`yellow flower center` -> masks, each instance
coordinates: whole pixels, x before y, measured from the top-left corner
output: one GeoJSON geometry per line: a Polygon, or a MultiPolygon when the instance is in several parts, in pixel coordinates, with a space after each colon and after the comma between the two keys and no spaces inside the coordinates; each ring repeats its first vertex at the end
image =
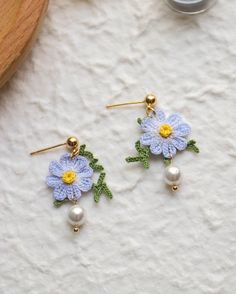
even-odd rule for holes
{"type": "Polygon", "coordinates": [[[168,137],[172,134],[173,130],[172,127],[168,124],[164,124],[160,127],[159,132],[159,133],[162,137],[166,138],[168,137]]]}
{"type": "Polygon", "coordinates": [[[71,184],[74,183],[75,179],[76,181],[77,174],[73,171],[68,171],[64,172],[64,173],[62,177],[63,182],[67,184],[71,184]]]}

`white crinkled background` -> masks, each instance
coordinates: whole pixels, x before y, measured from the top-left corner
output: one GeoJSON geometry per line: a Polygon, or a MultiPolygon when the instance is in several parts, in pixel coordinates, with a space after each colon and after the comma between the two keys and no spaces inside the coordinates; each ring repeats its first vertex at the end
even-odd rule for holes
{"type": "Polygon", "coordinates": [[[0,229],[0,294],[7,294],[109,294],[236,294],[236,216],[235,212],[236,204],[236,145],[235,141],[236,85],[236,2],[220,0],[208,13],[192,17],[184,17],[170,11],[163,1],[155,0],[89,0],[51,0],[48,13],[41,33],[30,56],[9,84],[1,90],[0,105],[1,166],[0,229]],[[114,200],[102,199],[98,206],[94,203],[91,193],[83,197],[80,203],[87,210],[87,223],[79,235],[73,235],[66,222],[68,204],[58,209],[53,207],[52,191],[46,187],[45,181],[50,161],[58,158],[65,152],[64,148],[30,158],[29,152],[35,149],[64,141],[70,135],[75,135],[93,151],[106,167],[108,181],[114,192],[114,200]],[[135,154],[134,144],[141,134],[135,118],[145,116],[145,109],[141,106],[112,110],[104,108],[107,103],[141,99],[150,91],[157,94],[160,106],[170,112],[180,112],[192,125],[192,138],[196,139],[202,154],[196,155],[186,151],[176,157],[175,162],[181,169],[184,175],[184,182],[179,192],[173,196],[166,188],[163,182],[163,163],[159,160],[153,161],[149,170],[145,170],[137,164],[128,165],[124,160],[126,156],[135,154]]]}

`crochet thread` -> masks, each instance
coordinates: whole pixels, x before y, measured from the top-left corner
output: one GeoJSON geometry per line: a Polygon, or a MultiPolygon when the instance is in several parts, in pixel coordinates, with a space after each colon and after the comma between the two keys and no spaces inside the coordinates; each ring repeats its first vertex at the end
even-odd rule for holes
{"type": "MultiPolygon", "coordinates": [[[[150,149],[149,147],[140,145],[142,144],[138,140],[135,144],[135,147],[138,152],[138,156],[134,157],[128,157],[124,160],[129,163],[135,162],[139,162],[143,164],[144,168],[148,169],[150,165],[149,162],[151,154],[150,149]]],[[[194,140],[190,140],[187,144],[186,150],[191,151],[196,153],[200,153],[200,152],[199,148],[196,145],[196,141],[194,140]]],[[[172,163],[172,159],[163,157],[163,161],[166,166],[170,165],[172,163]]]]}
{"type": "Polygon", "coordinates": [[[62,201],[66,199],[73,201],[79,200],[82,195],[82,193],[87,192],[92,189],[92,178],[94,171],[89,165],[90,162],[83,156],[77,156],[72,159],[70,153],[66,153],[60,157],[59,161],[52,161],[49,166],[49,176],[47,176],[46,180],[49,187],[53,188],[53,195],[56,201],[62,201]]]}
{"type": "Polygon", "coordinates": [[[149,146],[151,153],[155,155],[159,155],[162,154],[166,158],[173,158],[178,151],[182,151],[186,149],[187,145],[187,136],[191,133],[191,128],[183,119],[179,114],[175,113],[168,116],[160,108],[156,108],[152,115],[144,118],[141,122],[140,128],[144,131],[140,138],[140,143],[145,146],[149,146]]]}
{"type": "Polygon", "coordinates": [[[62,205],[69,202],[70,200],[67,198],[61,201],[57,200],[56,199],[53,203],[56,208],[58,208],[62,206],[62,205]]]}
{"type": "Polygon", "coordinates": [[[112,193],[105,182],[104,181],[106,175],[103,171],[100,175],[96,184],[93,184],[92,191],[93,189],[94,196],[94,200],[97,204],[98,203],[102,194],[104,194],[107,198],[112,199],[113,197],[112,193]]]}
{"type": "Polygon", "coordinates": [[[166,166],[168,166],[172,163],[172,159],[168,158],[165,158],[164,156],[163,161],[166,166]]]}
{"type": "Polygon", "coordinates": [[[187,144],[186,150],[187,149],[189,151],[195,152],[196,153],[200,153],[200,149],[196,146],[196,141],[194,140],[190,140],[187,144]]]}
{"type": "MultiPolygon", "coordinates": [[[[188,135],[190,131],[190,127],[186,123],[182,123],[182,118],[177,114],[172,115],[166,119],[165,113],[158,108],[155,113],[157,116],[156,121],[154,117],[145,117],[144,119],[138,118],[137,123],[139,124],[146,134],[142,136],[140,140],[135,143],[135,147],[138,153],[138,156],[130,156],[125,159],[127,163],[136,162],[140,162],[147,169],[149,168],[150,164],[149,164],[151,153],[158,155],[163,155],[163,161],[166,166],[170,165],[172,162],[171,151],[175,156],[176,149],[182,151],[185,149],[192,152],[199,153],[200,151],[196,144],[196,140],[191,140],[184,143],[184,138],[188,135]],[[170,152],[168,145],[166,146],[165,141],[159,142],[155,145],[152,141],[154,137],[155,131],[153,128],[154,125],[158,124],[157,121],[161,122],[166,121],[171,124],[162,124],[160,129],[164,134],[163,138],[167,137],[172,134],[173,130],[172,124],[175,127],[178,135],[174,139],[175,146],[170,146],[173,148],[170,152]],[[167,132],[168,130],[168,136],[164,131],[167,132]],[[167,158],[164,154],[168,154],[167,158]]],[[[172,141],[172,145],[173,145],[173,138],[172,141]]]]}
{"type": "Polygon", "coordinates": [[[141,145],[140,141],[138,141],[135,143],[135,147],[138,153],[138,156],[134,157],[127,157],[126,160],[128,163],[135,162],[141,162],[143,164],[144,168],[148,169],[149,167],[150,151],[149,147],[143,146],[141,145]]]}
{"type": "MultiPolygon", "coordinates": [[[[98,203],[102,195],[106,196],[108,199],[112,199],[113,197],[112,193],[105,181],[106,173],[104,172],[104,168],[100,163],[99,165],[98,159],[94,157],[93,153],[87,150],[86,149],[86,145],[81,145],[79,153],[78,157],[79,156],[80,156],[84,158],[84,160],[88,160],[88,164],[89,168],[93,170],[95,172],[99,172],[100,174],[97,183],[93,183],[90,187],[93,193],[95,202],[98,203]]],[[[58,208],[62,206],[64,204],[69,202],[70,201],[76,201],[81,197],[81,193],[79,190],[80,194],[77,199],[71,198],[65,194],[65,197],[61,198],[57,198],[54,202],[54,206],[58,208]]],[[[48,181],[48,185],[52,187],[54,186],[54,182],[53,181],[49,179],[48,181]]],[[[69,191],[71,185],[66,186],[70,193],[70,189],[69,191]]],[[[72,185],[73,187],[73,182],[72,185]]]]}
{"type": "Polygon", "coordinates": [[[86,145],[84,144],[85,145],[81,145],[79,155],[86,157],[90,162],[90,166],[94,171],[95,172],[100,172],[100,174],[98,180],[96,184],[93,184],[92,189],[94,196],[94,200],[97,204],[98,203],[100,199],[102,194],[104,194],[107,198],[112,199],[113,197],[113,195],[106,182],[104,182],[106,175],[106,174],[104,171],[104,167],[100,164],[98,164],[98,159],[95,158],[92,152],[86,150],[86,145]]]}
{"type": "Polygon", "coordinates": [[[137,122],[140,126],[142,122],[142,120],[143,119],[139,118],[138,117],[137,122]]]}

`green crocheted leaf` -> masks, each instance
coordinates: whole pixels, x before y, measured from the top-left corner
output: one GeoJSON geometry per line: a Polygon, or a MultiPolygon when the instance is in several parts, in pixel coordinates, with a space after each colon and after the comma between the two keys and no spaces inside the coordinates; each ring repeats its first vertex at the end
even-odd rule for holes
{"type": "Polygon", "coordinates": [[[61,207],[62,205],[69,202],[69,199],[65,198],[67,199],[61,200],[63,201],[55,200],[54,202],[54,206],[57,208],[61,207]]]}
{"type": "Polygon", "coordinates": [[[83,157],[84,156],[88,158],[86,159],[93,160],[93,154],[92,153],[88,151],[84,151],[83,153],[83,157]]]}
{"type": "Polygon", "coordinates": [[[94,183],[92,188],[94,196],[94,200],[97,204],[99,202],[100,198],[101,195],[99,190],[97,188],[95,184],[94,183]]]}
{"type": "Polygon", "coordinates": [[[93,184],[92,189],[94,196],[94,200],[97,204],[98,203],[102,194],[111,199],[112,199],[112,193],[105,182],[104,182],[106,174],[102,171],[104,171],[104,167],[100,164],[98,164],[98,159],[95,158],[92,152],[85,150],[86,149],[86,145],[81,145],[79,154],[82,156],[86,157],[90,162],[89,164],[91,168],[92,168],[94,172],[100,172],[100,174],[98,180],[96,184],[93,184]]]}
{"type": "Polygon", "coordinates": [[[143,164],[144,168],[148,169],[149,168],[150,152],[149,147],[143,146],[141,145],[140,141],[138,141],[135,143],[135,147],[138,153],[138,156],[132,157],[127,157],[126,160],[128,163],[135,162],[139,162],[143,164]]]}
{"type": "Polygon", "coordinates": [[[99,172],[103,171],[104,169],[104,167],[102,165],[98,164],[97,165],[98,159],[95,159],[95,158],[90,162],[90,166],[94,171],[99,172]]]}
{"type": "Polygon", "coordinates": [[[104,182],[106,174],[103,171],[100,175],[96,184],[93,184],[93,187],[92,187],[94,195],[94,200],[97,204],[98,203],[102,195],[104,194],[107,198],[112,199],[113,197],[111,190],[110,190],[105,182],[104,182]]]}
{"type": "Polygon", "coordinates": [[[105,195],[106,196],[110,199],[114,198],[113,197],[113,195],[111,191],[108,187],[107,184],[103,184],[103,192],[105,195]]]}
{"type": "Polygon", "coordinates": [[[93,168],[94,171],[99,172],[103,171],[104,169],[105,168],[101,165],[95,165],[93,168]]]}
{"type": "Polygon", "coordinates": [[[85,151],[86,145],[84,144],[80,146],[80,148],[79,155],[83,155],[84,151],[85,151]]]}
{"type": "Polygon", "coordinates": [[[143,159],[140,157],[128,157],[125,159],[128,163],[135,162],[139,162],[143,159]]]}
{"type": "Polygon", "coordinates": [[[142,162],[145,169],[148,169],[150,166],[149,161],[145,159],[142,159],[141,163],[142,162]]]}
{"type": "Polygon", "coordinates": [[[93,165],[97,163],[99,161],[97,160],[99,159],[93,158],[91,162],[92,165],[93,163],[93,165]]]}
{"type": "Polygon", "coordinates": [[[163,158],[163,161],[166,166],[169,166],[171,164],[172,160],[169,158],[163,158]]]}
{"type": "Polygon", "coordinates": [[[198,153],[201,151],[199,149],[196,145],[196,141],[194,140],[190,140],[187,144],[187,148],[186,149],[193,152],[198,153]]]}
{"type": "Polygon", "coordinates": [[[139,153],[142,152],[142,147],[140,141],[138,141],[135,143],[135,147],[136,149],[139,153]]]}
{"type": "Polygon", "coordinates": [[[105,173],[101,173],[98,179],[97,183],[100,187],[102,185],[105,179],[106,174],[105,173]]]}
{"type": "Polygon", "coordinates": [[[139,118],[138,117],[137,122],[140,126],[142,122],[142,120],[143,119],[139,118]]]}

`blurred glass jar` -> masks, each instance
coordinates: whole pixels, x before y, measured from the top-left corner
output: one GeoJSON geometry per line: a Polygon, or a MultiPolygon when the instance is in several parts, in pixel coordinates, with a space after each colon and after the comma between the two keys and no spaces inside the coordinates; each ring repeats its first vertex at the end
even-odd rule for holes
{"type": "Polygon", "coordinates": [[[203,12],[210,8],[216,1],[217,0],[165,0],[170,7],[175,11],[187,14],[195,14],[203,12]]]}

